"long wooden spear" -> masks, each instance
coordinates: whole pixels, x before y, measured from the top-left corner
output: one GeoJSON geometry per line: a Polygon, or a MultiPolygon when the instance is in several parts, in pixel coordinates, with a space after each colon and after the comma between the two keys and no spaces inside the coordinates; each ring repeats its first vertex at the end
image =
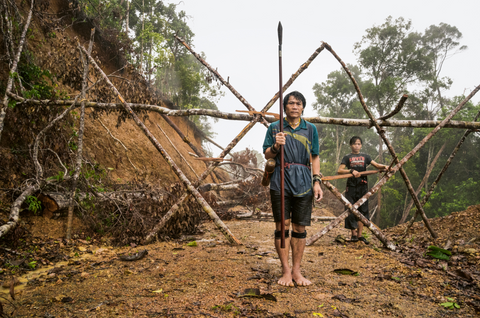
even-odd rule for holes
{"type": "MultiPolygon", "coordinates": [[[[284,147],[282,144],[280,147],[280,173],[281,171],[280,180],[281,206],[281,248],[285,248],[285,222],[284,209],[285,211],[284,202],[285,202],[284,197],[285,196],[284,189],[284,147]]],[[[277,31],[278,35],[279,45],[279,98],[280,128],[280,132],[283,133],[283,96],[282,73],[282,44],[283,28],[281,22],[279,22],[277,31]]]]}

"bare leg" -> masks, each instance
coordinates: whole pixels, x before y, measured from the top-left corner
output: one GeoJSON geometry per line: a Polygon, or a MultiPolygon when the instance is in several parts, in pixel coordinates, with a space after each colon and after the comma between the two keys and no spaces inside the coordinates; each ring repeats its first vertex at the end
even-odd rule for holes
{"type": "MultiPolygon", "coordinates": [[[[311,281],[302,276],[300,267],[305,247],[306,239],[302,238],[303,239],[291,237],[292,255],[292,279],[300,286],[307,286],[311,284],[311,281]]],[[[305,233],[305,226],[298,225],[293,223],[293,231],[300,233],[305,233]]]]}
{"type": "MultiPolygon", "coordinates": [[[[292,273],[288,262],[290,247],[290,238],[285,238],[285,248],[281,248],[281,239],[275,239],[275,245],[279,258],[281,262],[282,270],[282,276],[277,283],[284,286],[294,286],[292,279],[292,273]]],[[[290,228],[290,219],[285,220],[285,228],[286,230],[290,228]]],[[[276,230],[279,231],[281,230],[281,222],[276,222],[276,230]]]]}
{"type": "Polygon", "coordinates": [[[357,232],[358,230],[357,234],[359,234],[356,236],[360,237],[362,236],[362,235],[364,224],[360,221],[356,222],[358,223],[358,227],[357,232]]]}

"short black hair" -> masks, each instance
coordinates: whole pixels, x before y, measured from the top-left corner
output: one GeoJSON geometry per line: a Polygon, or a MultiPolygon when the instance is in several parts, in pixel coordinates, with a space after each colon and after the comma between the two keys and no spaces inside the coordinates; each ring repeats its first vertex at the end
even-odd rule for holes
{"type": "Polygon", "coordinates": [[[360,141],[363,146],[363,142],[361,138],[362,137],[357,136],[353,136],[350,140],[349,144],[352,145],[358,140],[360,140],[360,141]]]}
{"type": "Polygon", "coordinates": [[[286,110],[286,106],[291,95],[292,96],[296,98],[296,99],[301,101],[303,105],[303,110],[305,109],[306,105],[306,101],[304,95],[297,91],[293,91],[284,96],[283,103],[283,107],[284,111],[286,110]]]}

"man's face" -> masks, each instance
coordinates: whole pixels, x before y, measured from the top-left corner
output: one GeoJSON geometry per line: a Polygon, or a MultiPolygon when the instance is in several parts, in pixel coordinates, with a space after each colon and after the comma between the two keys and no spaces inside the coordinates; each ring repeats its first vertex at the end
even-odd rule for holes
{"type": "Polygon", "coordinates": [[[290,96],[285,109],[286,114],[288,118],[293,119],[300,118],[301,115],[303,111],[304,106],[302,102],[293,96],[290,96]]]}
{"type": "Polygon", "coordinates": [[[360,140],[358,139],[351,145],[352,153],[359,153],[362,147],[362,144],[360,140]]]}

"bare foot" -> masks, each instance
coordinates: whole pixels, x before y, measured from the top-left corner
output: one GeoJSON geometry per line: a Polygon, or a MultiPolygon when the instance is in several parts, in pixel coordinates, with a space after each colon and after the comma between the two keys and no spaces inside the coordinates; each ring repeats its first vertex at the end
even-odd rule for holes
{"type": "Polygon", "coordinates": [[[293,274],[292,277],[294,281],[295,281],[298,286],[307,286],[312,284],[311,281],[310,281],[301,275],[301,273],[297,273],[299,274],[293,274]]]}
{"type": "Polygon", "coordinates": [[[278,281],[277,283],[280,285],[284,286],[288,286],[293,287],[294,285],[292,279],[292,275],[288,272],[282,276],[278,281]]]}

